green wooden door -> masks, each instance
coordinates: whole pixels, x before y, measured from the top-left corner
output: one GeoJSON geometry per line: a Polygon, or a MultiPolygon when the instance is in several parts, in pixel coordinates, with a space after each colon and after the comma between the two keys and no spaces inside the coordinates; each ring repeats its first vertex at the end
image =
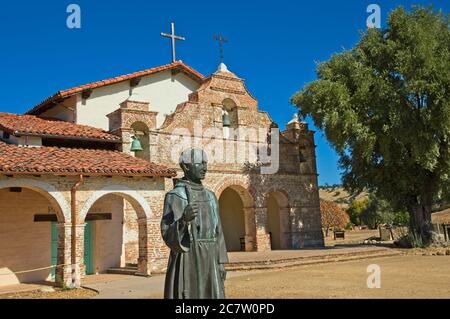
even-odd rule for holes
{"type": "MultiPolygon", "coordinates": [[[[57,264],[57,246],[58,242],[57,223],[52,221],[51,226],[51,266],[56,266],[57,264]]],[[[52,267],[51,270],[51,279],[55,281],[56,275],[56,267],[52,267]]]]}
{"type": "Polygon", "coordinates": [[[92,246],[93,248],[92,237],[93,223],[89,220],[86,224],[85,228],[84,239],[84,260],[86,268],[86,275],[90,275],[94,273],[93,260],[93,253],[92,246]]]}

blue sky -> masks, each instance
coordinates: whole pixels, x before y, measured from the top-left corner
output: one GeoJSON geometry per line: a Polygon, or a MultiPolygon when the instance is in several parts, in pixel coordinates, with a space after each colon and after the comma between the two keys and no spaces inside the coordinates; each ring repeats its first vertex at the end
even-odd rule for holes
{"type": "MultiPolygon", "coordinates": [[[[176,22],[176,32],[188,40],[177,45],[177,57],[204,74],[212,73],[217,67],[219,60],[218,43],[212,40],[213,34],[220,32],[230,41],[224,46],[225,62],[230,70],[246,80],[247,87],[259,101],[261,109],[269,112],[274,121],[283,127],[292,117],[296,109],[289,104],[289,98],[306,84],[316,78],[315,70],[316,62],[327,60],[332,54],[352,47],[359,40],[359,32],[366,29],[367,5],[375,3],[381,6],[383,24],[389,12],[398,5],[434,4],[434,8],[449,12],[450,2],[441,0],[427,1],[384,1],[376,0],[326,1],[322,0],[306,1],[285,0],[269,1],[246,1],[242,0],[212,1],[96,0],[59,1],[0,1],[0,111],[22,113],[59,90],[164,64],[171,62],[170,40],[159,36],[160,32],[169,32],[171,21],[176,22]],[[66,8],[73,2],[81,7],[81,29],[69,29],[66,25],[66,8]]],[[[316,135],[319,184],[340,182],[336,154],[330,147],[320,131],[316,135]]]]}

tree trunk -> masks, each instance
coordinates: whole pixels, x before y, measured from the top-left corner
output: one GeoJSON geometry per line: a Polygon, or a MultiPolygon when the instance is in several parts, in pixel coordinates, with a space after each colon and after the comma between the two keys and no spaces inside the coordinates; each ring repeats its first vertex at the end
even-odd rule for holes
{"type": "Polygon", "coordinates": [[[432,239],[431,232],[432,229],[431,224],[431,213],[432,207],[431,203],[428,203],[424,205],[419,204],[411,207],[410,212],[410,227],[411,231],[414,231],[415,235],[420,237],[425,245],[430,244],[432,239]]]}

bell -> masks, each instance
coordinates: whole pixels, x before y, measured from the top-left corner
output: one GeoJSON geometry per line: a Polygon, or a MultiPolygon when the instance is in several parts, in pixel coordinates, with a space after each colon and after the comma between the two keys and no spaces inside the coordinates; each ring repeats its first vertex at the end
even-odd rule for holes
{"type": "Polygon", "coordinates": [[[227,112],[224,112],[223,117],[223,127],[230,127],[230,121],[229,116],[227,112]]]}
{"type": "Polygon", "coordinates": [[[132,136],[133,140],[131,146],[131,150],[132,152],[143,151],[143,149],[140,141],[135,135],[133,138],[132,136]]]}

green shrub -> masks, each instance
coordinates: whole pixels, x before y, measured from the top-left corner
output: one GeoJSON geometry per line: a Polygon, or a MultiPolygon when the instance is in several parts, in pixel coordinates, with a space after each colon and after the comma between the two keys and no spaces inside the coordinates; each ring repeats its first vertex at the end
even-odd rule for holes
{"type": "Polygon", "coordinates": [[[346,230],[352,230],[353,229],[353,225],[352,222],[350,222],[346,224],[345,229],[346,230]]]}
{"type": "Polygon", "coordinates": [[[348,213],[350,217],[350,219],[353,224],[357,226],[361,225],[361,221],[360,218],[361,212],[365,210],[368,204],[367,198],[362,200],[356,200],[352,201],[347,210],[348,213]]]}
{"type": "Polygon", "coordinates": [[[394,243],[398,246],[404,248],[424,248],[426,247],[426,243],[425,243],[420,235],[414,231],[409,231],[409,233],[403,236],[397,241],[394,243]]]}

